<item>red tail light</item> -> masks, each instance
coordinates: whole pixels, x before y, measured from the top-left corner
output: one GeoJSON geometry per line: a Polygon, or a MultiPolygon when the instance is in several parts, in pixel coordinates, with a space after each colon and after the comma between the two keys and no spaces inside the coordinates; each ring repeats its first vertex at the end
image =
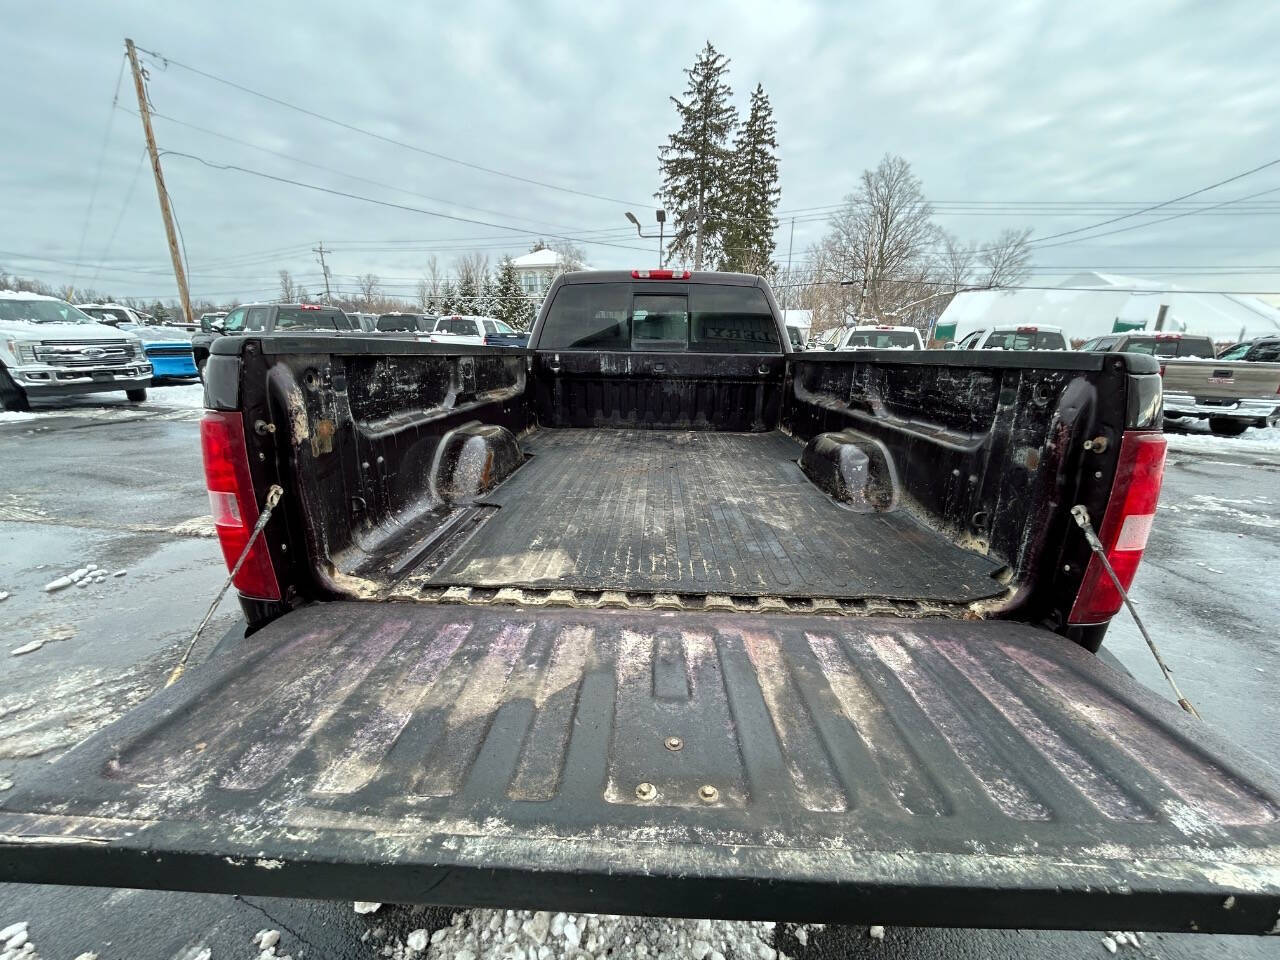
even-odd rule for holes
{"type": "MultiPolygon", "coordinates": [[[[201,443],[212,516],[228,570],[232,569],[243,550],[260,515],[252,484],[242,421],[239,414],[207,410],[201,422],[201,443]]],[[[280,600],[281,594],[266,544],[259,535],[234,580],[235,588],[245,596],[267,600],[280,600]]]]}
{"type": "MultiPolygon", "coordinates": [[[[1098,536],[1117,577],[1127,592],[1131,585],[1144,552],[1160,494],[1167,444],[1163,432],[1127,431],[1122,438],[1116,474],[1106,512],[1098,536]]],[[[1092,555],[1068,619],[1071,624],[1092,624],[1106,621],[1120,610],[1122,599],[1099,559],[1092,555]]]]}
{"type": "Polygon", "coordinates": [[[1159,374],[1162,378],[1165,374],[1166,364],[1162,363],[1159,366],[1159,374]]]}
{"type": "Polygon", "coordinates": [[[680,271],[664,270],[633,270],[631,273],[632,277],[638,279],[675,279],[679,280],[683,279],[688,280],[691,276],[691,272],[687,270],[680,271]]]}

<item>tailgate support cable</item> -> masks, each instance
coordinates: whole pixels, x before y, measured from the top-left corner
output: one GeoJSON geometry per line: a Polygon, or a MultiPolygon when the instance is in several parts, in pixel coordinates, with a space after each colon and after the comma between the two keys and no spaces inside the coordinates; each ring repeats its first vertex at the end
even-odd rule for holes
{"type": "Polygon", "coordinates": [[[256,540],[262,531],[283,494],[283,489],[274,483],[269,489],[264,503],[264,507],[240,555],[206,613],[195,631],[185,652],[165,683],[166,688],[174,684],[182,676],[187,662],[201,634],[208,624],[215,610],[221,601],[247,557],[256,540]]]}
{"type": "Polygon", "coordinates": [[[1092,551],[1100,561],[1123,600],[1144,639],[1151,651],[1164,677],[1172,689],[1179,705],[1188,713],[1200,720],[1199,714],[1191,703],[1181,692],[1157,647],[1142,621],[1127,592],[1120,583],[1102,545],[1091,524],[1087,509],[1081,504],[1072,507],[1070,512],[1076,523],[1081,529],[1092,551]]]}

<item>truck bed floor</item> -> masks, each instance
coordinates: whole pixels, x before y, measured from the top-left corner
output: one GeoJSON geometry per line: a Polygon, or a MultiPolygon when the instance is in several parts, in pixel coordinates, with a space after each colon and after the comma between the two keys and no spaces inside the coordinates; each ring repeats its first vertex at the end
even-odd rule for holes
{"type": "Polygon", "coordinates": [[[558,429],[536,432],[523,445],[532,458],[483,502],[500,507],[427,582],[439,585],[600,589],[700,594],[896,599],[964,603],[994,596],[1004,588],[991,577],[999,563],[960,548],[901,509],[886,513],[857,513],[832,500],[805,477],[797,463],[802,445],[780,432],[749,434],[699,431],[558,429]]]}

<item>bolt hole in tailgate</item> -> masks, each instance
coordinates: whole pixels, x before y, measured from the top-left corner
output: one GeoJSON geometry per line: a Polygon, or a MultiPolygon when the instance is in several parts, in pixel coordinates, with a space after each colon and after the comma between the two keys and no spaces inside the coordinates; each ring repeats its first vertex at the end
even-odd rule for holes
{"type": "Polygon", "coordinates": [[[337,602],[307,606],[242,639],[0,800],[0,879],[302,896],[696,916],[975,926],[1267,932],[1275,927],[1280,900],[1277,786],[1253,761],[1075,644],[1044,630],[1016,623],[833,617],[337,602]]]}

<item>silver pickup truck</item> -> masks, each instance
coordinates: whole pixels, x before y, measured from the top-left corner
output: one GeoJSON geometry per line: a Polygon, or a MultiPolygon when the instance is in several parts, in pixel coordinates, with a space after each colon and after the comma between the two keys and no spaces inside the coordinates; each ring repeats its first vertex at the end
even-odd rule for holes
{"type": "Polygon", "coordinates": [[[0,408],[11,411],[27,410],[29,399],[123,390],[130,401],[145,401],[153,370],[137,335],[102,324],[63,300],[34,293],[0,290],[0,408]]]}
{"type": "Polygon", "coordinates": [[[1278,351],[1274,348],[1251,350],[1253,343],[1239,344],[1215,358],[1211,338],[1171,332],[1134,332],[1096,338],[1082,347],[1084,351],[1146,353],[1159,359],[1164,391],[1164,415],[1173,419],[1188,418],[1207,419],[1212,433],[1228,436],[1240,435],[1251,426],[1264,427],[1280,418],[1280,362],[1264,362],[1276,357],[1278,351]]]}

